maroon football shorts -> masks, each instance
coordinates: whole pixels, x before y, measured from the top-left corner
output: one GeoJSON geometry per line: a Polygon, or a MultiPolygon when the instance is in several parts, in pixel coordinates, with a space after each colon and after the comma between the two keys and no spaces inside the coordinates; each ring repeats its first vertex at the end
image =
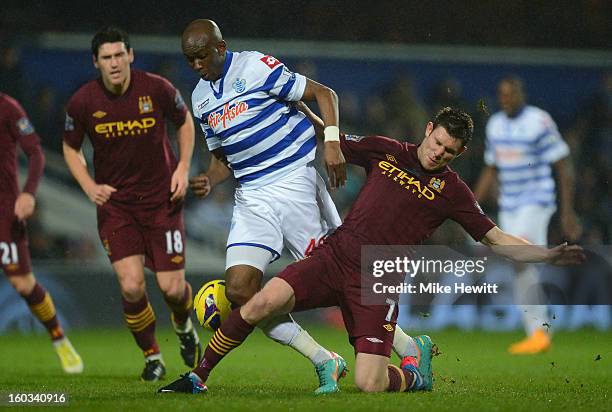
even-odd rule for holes
{"type": "Polygon", "coordinates": [[[293,311],[297,312],[321,307],[340,306],[350,343],[354,346],[356,353],[364,353],[380,355],[390,357],[398,311],[397,306],[371,305],[364,305],[361,301],[361,282],[360,273],[343,268],[341,262],[328,246],[316,250],[312,256],[288,266],[277,277],[283,279],[293,288],[295,295],[295,306],[293,311]]]}
{"type": "Polygon", "coordinates": [[[173,205],[169,204],[163,204],[156,208],[149,208],[145,209],[122,205],[117,202],[109,201],[97,209],[99,235],[111,263],[129,256],[138,255],[145,255],[145,266],[155,272],[180,270],[184,268],[185,262],[185,237],[182,208],[182,204],[173,205]]]}
{"type": "Polygon", "coordinates": [[[8,216],[2,216],[0,219],[0,260],[2,268],[6,276],[18,276],[32,273],[26,226],[25,222],[19,222],[13,213],[13,208],[3,207],[3,210],[9,211],[8,216]]]}

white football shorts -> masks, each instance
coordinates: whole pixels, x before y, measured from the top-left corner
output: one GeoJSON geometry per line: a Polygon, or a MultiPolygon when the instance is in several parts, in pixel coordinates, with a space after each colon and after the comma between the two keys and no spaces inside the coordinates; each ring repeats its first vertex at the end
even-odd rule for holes
{"type": "Polygon", "coordinates": [[[323,179],[311,164],[293,171],[283,178],[266,186],[255,188],[237,188],[235,194],[235,202],[230,231],[227,243],[226,268],[243,264],[253,266],[265,272],[266,265],[279,258],[284,245],[296,260],[301,259],[329,234],[342,223],[332,199],[327,190],[323,179]],[[248,252],[251,247],[259,249],[248,252]]]}
{"type": "Polygon", "coordinates": [[[547,246],[547,237],[549,222],[556,209],[555,207],[545,207],[534,204],[523,206],[511,211],[499,211],[499,221],[501,229],[509,233],[523,238],[536,245],[547,246]]]}

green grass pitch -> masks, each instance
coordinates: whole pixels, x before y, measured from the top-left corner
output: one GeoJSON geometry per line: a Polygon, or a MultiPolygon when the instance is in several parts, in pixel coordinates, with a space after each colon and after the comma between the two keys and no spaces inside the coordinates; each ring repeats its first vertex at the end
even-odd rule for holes
{"type": "MultiPolygon", "coordinates": [[[[514,357],[505,353],[506,345],[522,336],[518,333],[499,333],[444,331],[430,334],[443,353],[434,359],[435,389],[429,393],[405,393],[363,394],[357,392],[351,374],[341,383],[342,393],[317,398],[311,393],[317,386],[316,376],[309,362],[289,349],[268,340],[258,331],[241,347],[230,354],[213,373],[208,383],[210,391],[205,396],[159,395],[154,393],[161,383],[141,383],[137,378],[143,365],[141,356],[127,330],[115,330],[75,331],[70,334],[71,340],[84,359],[86,371],[78,377],[63,375],[48,339],[44,335],[24,336],[13,334],[0,336],[0,391],[5,401],[8,393],[64,392],[69,396],[68,408],[78,410],[208,411],[217,412],[238,410],[259,411],[364,411],[513,410],[535,411],[544,410],[584,411],[612,410],[612,332],[581,331],[577,332],[560,332],[555,336],[552,350],[546,354],[530,357],[514,357]]],[[[168,370],[167,382],[186,371],[180,360],[176,338],[170,330],[160,330],[158,336],[168,370]]],[[[350,367],[354,366],[354,356],[343,331],[314,327],[309,330],[322,344],[344,355],[350,367]]],[[[203,332],[201,337],[207,340],[210,335],[203,332]]]]}

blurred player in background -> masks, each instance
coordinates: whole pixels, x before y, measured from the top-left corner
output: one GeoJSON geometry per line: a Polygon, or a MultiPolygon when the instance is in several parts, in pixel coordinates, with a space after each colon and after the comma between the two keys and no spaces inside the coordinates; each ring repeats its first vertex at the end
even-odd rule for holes
{"type": "MultiPolygon", "coordinates": [[[[236,305],[244,304],[259,290],[263,275],[269,263],[277,259],[285,246],[296,260],[307,257],[341,221],[323,180],[313,166],[316,148],[315,132],[310,122],[292,103],[301,100],[316,101],[323,117],[324,155],[331,188],[344,185],[346,178],[345,161],[340,149],[337,96],[333,90],[290,70],[276,58],[256,52],[233,52],[228,49],[217,25],[209,20],[196,20],[188,25],[182,36],[183,52],[189,63],[201,78],[193,93],[192,100],[194,116],[200,121],[209,150],[213,153],[209,170],[193,179],[191,187],[200,198],[206,196],[215,185],[229,177],[232,172],[240,185],[235,194],[235,206],[227,245],[226,272],[227,298],[236,305]]],[[[287,314],[259,325],[267,336],[296,350],[311,360],[320,379],[319,393],[332,392],[338,389],[330,374],[344,369],[344,359],[323,348],[287,314]]],[[[400,356],[416,353],[416,345],[411,337],[398,330],[395,347],[400,356]]]]}
{"type": "MultiPolygon", "coordinates": [[[[475,187],[476,200],[482,201],[490,194],[496,178],[499,186],[499,224],[504,231],[523,238],[537,245],[547,245],[548,224],[556,209],[555,174],[560,195],[560,219],[563,232],[567,240],[573,242],[579,239],[582,230],[575,213],[573,203],[574,192],[573,183],[573,173],[570,162],[568,145],[564,142],[551,116],[543,110],[527,104],[522,80],[514,76],[508,76],[500,81],[497,92],[501,111],[491,116],[486,127],[485,167],[475,187]]],[[[522,305],[523,321],[527,334],[527,338],[509,347],[509,352],[515,354],[533,354],[548,350],[551,344],[551,337],[543,325],[548,323],[547,307],[543,305],[522,305]]],[[[517,277],[515,288],[515,295],[519,303],[527,294],[539,293],[538,272],[534,265],[516,265],[517,277]]]]}
{"type": "Polygon", "coordinates": [[[81,373],[83,369],[82,360],[65,335],[59,322],[51,296],[36,279],[31,269],[26,226],[26,221],[35,211],[35,193],[44,168],[44,155],[41,149],[39,138],[25,112],[18,102],[5,94],[0,93],[0,165],[0,234],[0,257],[3,271],[14,288],[25,300],[34,316],[45,326],[53,342],[53,346],[60,359],[63,370],[68,373],[81,373]],[[19,190],[17,175],[17,144],[28,157],[28,175],[22,191],[19,190]]]}
{"type": "MultiPolygon", "coordinates": [[[[361,247],[365,245],[420,245],[447,219],[455,220],[474,238],[506,257],[520,261],[564,264],[580,262],[583,258],[581,248],[564,244],[552,249],[537,247],[510,248],[505,246],[515,245],[530,246],[529,242],[500,230],[482,211],[468,187],[448,164],[463,152],[473,133],[473,122],[469,114],[447,107],[439,111],[433,120],[427,124],[422,143],[418,146],[379,136],[341,136],[341,148],[348,162],[366,168],[367,179],[343,224],[308,258],[290,265],[268,283],[247,304],[233,310],[206,346],[203,360],[193,372],[162,388],[160,392],[200,393],[206,390],[205,383],[213,369],[229,351],[241,344],[253,330],[255,325],[271,316],[321,307],[337,306],[341,308],[349,339],[356,351],[355,384],[361,390],[367,392],[422,390],[432,390],[431,356],[436,349],[427,335],[417,337],[418,354],[404,357],[399,367],[389,364],[398,310],[399,295],[387,300],[389,306],[362,304],[361,247]]],[[[305,108],[318,130],[322,131],[323,122],[305,108]]],[[[403,281],[403,275],[396,280],[403,281]]]]}
{"type": "Polygon", "coordinates": [[[92,40],[93,62],[101,77],[85,84],[73,95],[67,106],[63,148],[66,162],[71,172],[91,201],[96,204],[99,236],[120,282],[125,320],[144,356],[146,364],[141,376],[144,381],[156,381],[165,375],[165,367],[155,335],[155,315],[146,295],[144,265],[155,272],[158,285],[172,313],[171,320],[180,342],[182,358],[188,367],[197,364],[201,354],[201,344],[191,322],[192,290],[185,278],[185,241],[183,219],[183,200],[188,184],[188,176],[194,143],[194,126],[179,91],[166,79],[150,73],[130,69],[134,56],[127,34],[122,29],[107,27],[96,33],[92,40]],[[86,133],[93,146],[95,180],[90,176],[80,147],[86,133]],[[175,125],[180,156],[178,162],[173,154],[166,131],[167,117],[175,125]]]}

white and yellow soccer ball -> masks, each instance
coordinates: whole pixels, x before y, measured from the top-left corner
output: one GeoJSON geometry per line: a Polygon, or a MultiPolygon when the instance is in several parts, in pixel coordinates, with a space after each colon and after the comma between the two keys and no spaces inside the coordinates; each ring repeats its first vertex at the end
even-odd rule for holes
{"type": "Polygon", "coordinates": [[[210,330],[215,331],[220,327],[222,322],[224,321],[232,310],[231,305],[225,294],[225,280],[213,280],[203,285],[194,298],[194,309],[196,313],[199,324],[203,327],[210,330]]]}

